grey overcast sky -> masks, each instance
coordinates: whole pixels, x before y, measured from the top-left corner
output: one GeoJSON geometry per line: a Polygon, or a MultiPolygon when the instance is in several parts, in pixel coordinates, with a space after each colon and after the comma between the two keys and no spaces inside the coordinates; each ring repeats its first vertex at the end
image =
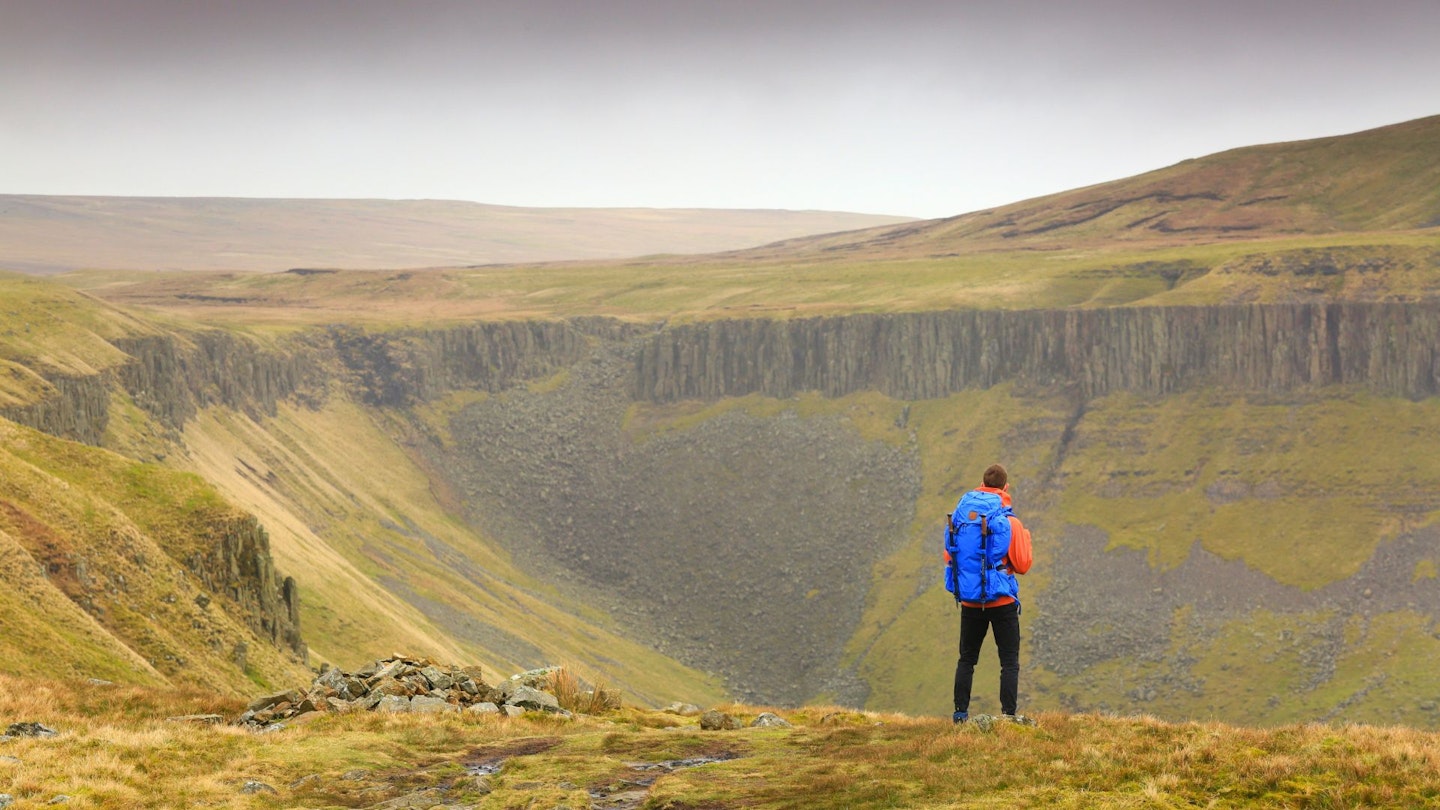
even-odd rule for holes
{"type": "Polygon", "coordinates": [[[0,193],[202,196],[439,198],[528,206],[611,206],[824,209],[939,217],[1121,177],[1231,147],[1346,133],[1440,113],[1440,0],[1100,0],[995,2],[890,0],[243,0],[0,0],[0,193]]]}

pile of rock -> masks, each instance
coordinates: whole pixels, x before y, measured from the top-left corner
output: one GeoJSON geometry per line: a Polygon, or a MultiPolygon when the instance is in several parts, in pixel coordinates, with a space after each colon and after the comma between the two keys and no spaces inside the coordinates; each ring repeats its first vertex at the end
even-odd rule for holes
{"type": "Polygon", "coordinates": [[[555,695],[545,690],[556,667],[540,669],[518,674],[494,687],[484,681],[479,667],[437,666],[433,661],[396,655],[348,672],[326,665],[307,690],[294,689],[264,696],[252,701],[235,723],[264,728],[282,721],[316,713],[360,711],[421,712],[461,711],[518,715],[528,710],[566,714],[555,695]]]}

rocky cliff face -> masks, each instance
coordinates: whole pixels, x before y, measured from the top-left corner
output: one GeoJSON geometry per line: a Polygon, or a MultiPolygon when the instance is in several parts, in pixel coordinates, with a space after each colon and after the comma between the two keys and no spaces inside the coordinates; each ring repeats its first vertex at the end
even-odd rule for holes
{"type": "Polygon", "coordinates": [[[324,368],[305,341],[296,341],[277,348],[265,349],[253,341],[225,332],[209,331],[117,340],[114,344],[133,359],[117,369],[118,381],[139,406],[166,425],[178,429],[201,408],[216,405],[272,414],[278,401],[304,391],[321,390],[324,368]]]}
{"type": "MultiPolygon", "coordinates": [[[[956,311],[902,314],[866,314],[790,320],[731,320],[647,329],[599,318],[552,321],[484,323],[438,329],[375,333],[342,326],[267,348],[243,337],[216,331],[115,340],[132,360],[109,372],[139,406],[176,429],[201,408],[216,404],[270,414],[280,399],[324,397],[328,380],[341,379],[363,402],[394,407],[427,401],[456,389],[498,390],[566,368],[588,355],[595,342],[638,341],[629,396],[640,401],[710,400],[759,393],[780,398],[811,390],[833,397],[871,389],[905,401],[934,398],[1015,379],[1074,387],[1086,398],[1124,389],[1164,394],[1204,384],[1251,390],[1283,391],[1305,386],[1356,384],[1386,395],[1425,397],[1440,393],[1440,304],[1427,302],[1260,305],[1036,311],[956,311]]],[[[108,421],[108,374],[85,378],[51,378],[56,393],[36,404],[7,408],[3,416],[52,434],[98,444],[108,421]]]]}
{"type": "Polygon", "coordinates": [[[298,586],[292,577],[282,577],[276,572],[270,552],[268,534],[254,517],[246,515],[217,526],[207,547],[184,560],[184,565],[199,577],[209,591],[227,596],[240,610],[244,623],[258,636],[299,655],[303,660],[306,655],[306,646],[301,637],[299,622],[299,601],[298,586]]]}
{"type": "Polygon", "coordinates": [[[518,380],[543,376],[579,360],[587,350],[586,332],[616,333],[602,321],[591,319],[571,322],[549,321],[484,323],[433,330],[410,330],[387,333],[371,333],[344,327],[329,330],[334,352],[362,400],[372,404],[398,407],[425,401],[457,389],[499,390],[518,380]]]}
{"type": "Polygon", "coordinates": [[[117,385],[140,407],[168,428],[179,429],[202,408],[219,405],[256,414],[273,414],[277,403],[288,398],[307,403],[322,400],[335,380],[365,403],[395,407],[426,401],[456,389],[500,390],[517,381],[547,375],[581,359],[593,337],[622,338],[632,330],[605,318],[568,321],[482,323],[441,329],[370,333],[346,326],[304,334],[272,346],[223,331],[178,332],[113,340],[113,344],[131,358],[117,367],[89,377],[47,377],[53,393],[36,403],[0,409],[0,416],[50,434],[97,445],[102,442],[108,420],[110,390],[117,385]]]}
{"type": "Polygon", "coordinates": [[[1247,390],[1287,390],[1310,385],[1358,384],[1384,394],[1424,398],[1440,390],[1440,304],[1347,303],[1033,311],[963,311],[885,315],[858,315],[782,321],[726,321],[671,327],[649,338],[638,357],[633,394],[637,399],[661,402],[761,394],[782,397],[809,390],[835,396],[871,389],[905,400],[933,398],[1014,379],[1077,387],[1086,398],[1124,389],[1167,394],[1203,383],[1247,390]]]}
{"type": "Polygon", "coordinates": [[[110,387],[113,374],[106,372],[87,377],[53,376],[46,380],[52,390],[48,396],[32,404],[0,408],[0,416],[13,421],[55,436],[94,445],[99,445],[108,424],[110,387]]]}

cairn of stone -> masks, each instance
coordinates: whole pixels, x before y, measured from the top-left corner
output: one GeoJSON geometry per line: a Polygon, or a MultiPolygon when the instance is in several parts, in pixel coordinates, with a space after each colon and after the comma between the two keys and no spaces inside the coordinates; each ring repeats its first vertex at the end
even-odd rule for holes
{"type": "Polygon", "coordinates": [[[397,655],[370,663],[352,672],[325,666],[307,689],[294,689],[263,696],[252,701],[235,723],[261,728],[308,715],[326,712],[378,711],[423,713],[448,711],[517,716],[529,710],[570,715],[548,689],[557,666],[522,672],[494,686],[485,682],[480,667],[439,666],[432,661],[397,655]]]}

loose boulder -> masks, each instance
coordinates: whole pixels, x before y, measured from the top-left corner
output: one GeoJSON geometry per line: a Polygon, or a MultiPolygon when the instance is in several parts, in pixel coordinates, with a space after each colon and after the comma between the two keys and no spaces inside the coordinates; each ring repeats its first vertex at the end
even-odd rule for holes
{"type": "Polygon", "coordinates": [[[700,718],[699,724],[702,730],[733,730],[742,728],[743,726],[740,720],[726,713],[714,709],[703,713],[700,718]]]}
{"type": "Polygon", "coordinates": [[[775,714],[770,712],[763,712],[750,723],[751,727],[791,727],[792,724],[775,714]]]}
{"type": "Polygon", "coordinates": [[[44,738],[57,736],[59,732],[38,722],[20,722],[11,724],[6,731],[6,736],[13,737],[23,737],[44,738]]]}

